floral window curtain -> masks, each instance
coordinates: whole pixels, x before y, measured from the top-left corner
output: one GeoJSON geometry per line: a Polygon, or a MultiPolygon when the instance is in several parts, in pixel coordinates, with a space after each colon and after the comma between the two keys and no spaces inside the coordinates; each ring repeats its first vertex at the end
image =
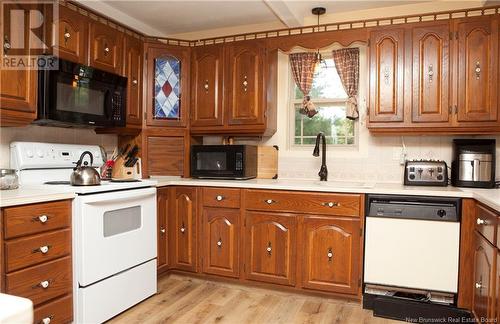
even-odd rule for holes
{"type": "Polygon", "coordinates": [[[344,48],[346,49],[334,50],[333,53],[333,57],[336,69],[346,92],[348,96],[348,100],[346,110],[346,116],[348,119],[355,120],[359,118],[359,114],[356,97],[358,93],[359,83],[359,48],[344,48]]]}
{"type": "Polygon", "coordinates": [[[314,104],[311,102],[309,94],[312,86],[314,73],[317,60],[315,53],[294,53],[289,55],[290,63],[294,80],[297,86],[304,96],[302,107],[300,110],[300,113],[306,115],[310,118],[317,114],[314,104]]]}

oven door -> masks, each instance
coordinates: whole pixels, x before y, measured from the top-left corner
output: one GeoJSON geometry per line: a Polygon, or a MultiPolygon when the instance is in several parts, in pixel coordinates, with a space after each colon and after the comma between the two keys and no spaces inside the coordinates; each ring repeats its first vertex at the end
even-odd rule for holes
{"type": "Polygon", "coordinates": [[[74,204],[74,223],[73,233],[76,252],[75,262],[77,279],[80,286],[86,286],[153,259],[157,257],[156,228],[156,188],[146,188],[103,193],[76,197],[74,204]]]}

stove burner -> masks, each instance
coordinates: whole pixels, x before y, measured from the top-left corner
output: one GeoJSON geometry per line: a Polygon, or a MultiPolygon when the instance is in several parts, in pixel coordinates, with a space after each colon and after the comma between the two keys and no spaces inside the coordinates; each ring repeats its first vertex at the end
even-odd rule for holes
{"type": "Polygon", "coordinates": [[[51,185],[70,185],[70,181],[47,181],[49,182],[44,182],[44,184],[51,185]]]}

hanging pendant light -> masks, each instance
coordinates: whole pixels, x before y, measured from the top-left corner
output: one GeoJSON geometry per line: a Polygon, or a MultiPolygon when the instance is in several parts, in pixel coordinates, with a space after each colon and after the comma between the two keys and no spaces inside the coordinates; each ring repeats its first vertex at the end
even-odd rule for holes
{"type": "MultiPolygon", "coordinates": [[[[326,8],[322,7],[316,7],[311,10],[312,14],[316,15],[317,17],[317,30],[315,31],[319,32],[320,30],[320,16],[325,14],[326,12],[326,8]]],[[[323,59],[319,49],[318,47],[316,54],[316,63],[324,68],[328,67],[327,66],[326,61],[323,59]]]]}

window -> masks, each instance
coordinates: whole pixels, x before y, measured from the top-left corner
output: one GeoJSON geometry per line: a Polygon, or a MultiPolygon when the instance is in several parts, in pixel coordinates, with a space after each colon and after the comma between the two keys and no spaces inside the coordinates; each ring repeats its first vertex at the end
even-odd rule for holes
{"type": "Polygon", "coordinates": [[[356,122],[346,118],[346,102],[348,97],[343,87],[332,58],[325,58],[326,65],[322,63],[318,66],[314,75],[313,84],[310,93],[311,100],[315,105],[318,112],[312,119],[299,113],[302,103],[303,95],[293,81],[294,84],[291,103],[295,107],[295,112],[293,122],[293,145],[300,146],[314,145],[316,136],[319,132],[323,132],[326,136],[327,144],[341,146],[352,146],[356,144],[355,128],[356,122]]]}

